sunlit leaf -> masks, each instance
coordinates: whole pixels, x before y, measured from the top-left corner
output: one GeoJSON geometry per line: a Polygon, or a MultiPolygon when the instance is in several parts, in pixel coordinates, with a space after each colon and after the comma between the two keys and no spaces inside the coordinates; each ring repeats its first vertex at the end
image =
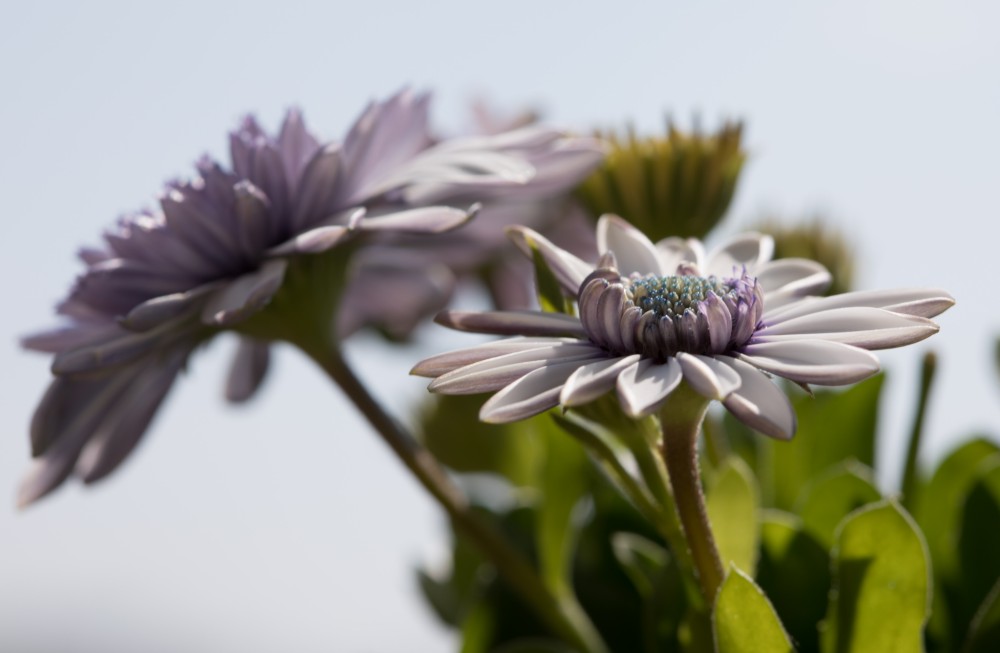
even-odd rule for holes
{"type": "Polygon", "coordinates": [[[838,530],[834,552],[834,587],[827,617],[822,630],[822,650],[826,653],[923,653],[924,629],[930,610],[930,570],[924,541],[913,519],[896,502],[886,501],[860,508],[845,519],[838,530]]]}
{"type": "Polygon", "coordinates": [[[958,571],[957,548],[962,506],[968,493],[977,477],[977,471],[984,460],[1000,451],[1000,447],[982,437],[967,442],[951,453],[942,461],[929,482],[920,492],[916,503],[915,516],[927,540],[936,576],[946,578],[954,578],[958,571]]]}
{"type": "Polygon", "coordinates": [[[731,455],[719,468],[710,481],[706,499],[706,508],[723,565],[727,567],[731,564],[752,571],[756,568],[757,548],[760,530],[759,525],[759,490],[752,472],[744,461],[731,455]]]}
{"type": "Polygon", "coordinates": [[[801,496],[795,507],[795,512],[801,517],[804,528],[812,533],[825,548],[829,549],[833,543],[835,530],[840,522],[847,514],[864,505],[878,501],[882,498],[874,483],[873,473],[871,469],[855,461],[850,461],[836,465],[816,478],[805,487],[801,496]]]}
{"type": "Polygon", "coordinates": [[[791,510],[805,486],[816,476],[834,465],[853,459],[873,468],[878,403],[885,375],[879,375],[841,392],[817,391],[814,398],[801,394],[792,400],[798,417],[798,431],[791,442],[776,441],[768,438],[759,438],[760,446],[768,451],[760,455],[767,469],[758,471],[758,475],[769,474],[772,505],[785,510],[791,510]]]}
{"type": "Polygon", "coordinates": [[[747,574],[732,566],[718,593],[713,612],[713,624],[717,653],[786,653],[795,650],[772,605],[764,593],[747,574]]]}
{"type": "Polygon", "coordinates": [[[757,581],[772,603],[787,631],[795,643],[800,653],[811,653],[819,650],[819,638],[818,625],[826,611],[831,584],[830,561],[826,548],[809,532],[805,530],[798,516],[774,510],[766,510],[763,515],[761,535],[761,552],[758,566],[757,581]]]}

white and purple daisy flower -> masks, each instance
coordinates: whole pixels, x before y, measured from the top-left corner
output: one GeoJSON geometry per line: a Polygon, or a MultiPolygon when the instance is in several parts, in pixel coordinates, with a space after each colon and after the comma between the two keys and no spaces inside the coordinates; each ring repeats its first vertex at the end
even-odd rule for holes
{"type": "MultiPolygon", "coordinates": [[[[36,411],[31,426],[32,451],[37,461],[20,489],[19,504],[27,504],[50,492],[73,472],[88,484],[112,472],[136,445],[194,348],[221,330],[244,331],[226,393],[235,401],[251,396],[267,369],[269,342],[244,325],[275,304],[297,276],[297,262],[336,252],[341,280],[358,237],[396,233],[439,234],[466,223],[476,209],[455,208],[480,199],[517,197],[518,189],[528,189],[532,198],[555,184],[564,173],[577,178],[572,166],[536,168],[526,151],[547,162],[546,154],[563,146],[562,134],[553,129],[533,128],[493,136],[433,141],[428,126],[428,96],[404,91],[365,109],[341,142],[322,143],[307,130],[298,111],[290,111],[276,137],[267,134],[249,117],[230,137],[232,170],[204,157],[197,165],[197,179],[169,183],[156,209],[125,216],[104,238],[104,246],[80,252],[87,268],[57,312],[66,320],[60,327],[24,338],[25,347],[55,354],[51,370],[56,376],[36,411]]],[[[395,315],[372,315],[364,303],[378,296],[381,309],[395,309],[405,321],[433,306],[437,311],[450,290],[451,277],[438,267],[426,266],[390,275],[383,269],[357,273],[361,293],[347,291],[340,310],[330,307],[330,320],[339,312],[391,321],[395,315]]],[[[317,280],[319,291],[339,298],[344,287],[332,288],[327,278],[317,280]]],[[[355,319],[349,328],[364,326],[355,319]]]]}
{"type": "Polygon", "coordinates": [[[698,240],[670,238],[655,243],[617,216],[603,216],[597,226],[598,248],[604,253],[597,265],[590,265],[527,228],[512,228],[511,237],[529,256],[533,248],[541,254],[566,294],[577,299],[578,316],[543,312],[443,312],[437,321],[459,330],[515,337],[439,355],[416,364],[413,374],[434,378],[430,390],[446,394],[496,393],[483,405],[480,416],[485,422],[513,422],[559,406],[568,408],[585,404],[615,389],[622,411],[635,419],[656,413],[682,381],[706,399],[721,401],[736,418],[758,431],[777,438],[791,438],[797,423],[790,401],[769,377],[776,375],[804,385],[841,385],[857,382],[879,371],[879,359],[869,351],[912,344],[939,331],[931,319],[955,303],[946,291],[920,288],[854,292],[822,298],[815,296],[831,282],[824,266],[806,259],[771,260],[773,243],[769,237],[754,233],[738,235],[708,254],[698,240]]]}

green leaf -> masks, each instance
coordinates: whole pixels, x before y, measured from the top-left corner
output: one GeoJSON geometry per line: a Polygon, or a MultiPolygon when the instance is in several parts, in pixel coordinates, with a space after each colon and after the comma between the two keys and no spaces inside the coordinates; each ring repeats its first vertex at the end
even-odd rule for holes
{"type": "Polygon", "coordinates": [[[953,639],[956,643],[962,641],[970,627],[976,612],[987,597],[1000,575],[1000,481],[1000,453],[982,461],[978,479],[973,483],[965,500],[962,511],[957,553],[959,572],[956,586],[948,584],[952,621],[953,639]]]}
{"type": "Polygon", "coordinates": [[[560,285],[555,275],[550,268],[534,242],[529,237],[527,241],[531,249],[535,272],[536,288],[539,304],[543,311],[561,313],[571,313],[572,311],[563,293],[560,285]]]}
{"type": "Polygon", "coordinates": [[[717,653],[785,653],[794,650],[790,640],[768,598],[747,574],[734,566],[730,570],[718,593],[713,612],[713,627],[717,653]]]}
{"type": "Polygon", "coordinates": [[[894,501],[886,501],[860,508],[845,519],[838,530],[834,552],[834,588],[822,634],[822,648],[825,653],[923,653],[923,630],[930,612],[929,566],[925,543],[913,519],[894,501]]]}
{"type": "Polygon", "coordinates": [[[757,550],[760,530],[758,517],[760,500],[758,486],[752,472],[745,462],[731,455],[719,468],[710,481],[706,499],[706,508],[723,565],[728,567],[731,563],[742,569],[754,570],[756,566],[757,550]]]}
{"type": "Polygon", "coordinates": [[[797,433],[791,443],[760,437],[762,469],[757,471],[765,490],[765,499],[771,499],[766,505],[788,510],[793,507],[803,489],[815,476],[837,464],[853,459],[874,468],[875,435],[878,403],[885,375],[879,375],[841,392],[817,391],[815,397],[801,396],[792,399],[798,419],[797,433]]]}
{"type": "Polygon", "coordinates": [[[574,649],[560,642],[556,641],[540,639],[525,639],[511,642],[495,649],[492,653],[574,653],[574,649]]]}
{"type": "Polygon", "coordinates": [[[427,403],[420,421],[421,440],[440,462],[458,472],[483,472],[500,474],[516,486],[530,486],[536,477],[542,449],[531,426],[526,422],[502,425],[485,424],[479,421],[478,415],[483,399],[478,396],[434,396],[427,403]]]}
{"type": "Polygon", "coordinates": [[[796,515],[768,509],[763,514],[761,536],[761,551],[757,578],[759,584],[771,601],[789,634],[802,653],[819,651],[818,624],[825,614],[831,585],[830,560],[826,549],[811,532],[806,531],[800,519],[796,515]]]}
{"type": "Polygon", "coordinates": [[[965,443],[946,457],[934,473],[929,483],[919,492],[915,510],[915,515],[926,538],[933,563],[935,574],[938,578],[954,578],[958,572],[957,548],[962,506],[972,485],[976,480],[980,466],[987,457],[1000,452],[1000,447],[984,438],[977,438],[965,443]]]}
{"type": "Polygon", "coordinates": [[[572,593],[570,580],[573,548],[576,532],[573,517],[573,510],[586,492],[589,481],[589,462],[581,446],[572,437],[561,430],[555,422],[546,416],[531,421],[546,449],[537,483],[540,499],[537,509],[536,538],[542,579],[557,595],[566,596],[572,593]]]}
{"type": "Polygon", "coordinates": [[[488,653],[495,629],[495,617],[493,609],[484,601],[477,601],[468,613],[461,626],[462,646],[460,653],[488,653]]]}
{"type": "Polygon", "coordinates": [[[971,625],[969,634],[962,649],[963,653],[995,653],[1000,650],[1000,579],[998,579],[977,612],[971,625]]]}
{"type": "Polygon", "coordinates": [[[662,546],[638,534],[625,532],[615,533],[612,539],[612,547],[615,557],[642,597],[648,598],[653,592],[657,579],[662,573],[669,559],[669,554],[662,546]]]}
{"type": "Polygon", "coordinates": [[[880,493],[874,484],[874,474],[870,468],[855,461],[848,461],[836,465],[809,483],[804,489],[802,495],[796,505],[795,512],[801,517],[804,528],[814,534],[827,550],[833,545],[834,535],[837,526],[845,516],[860,507],[878,501],[882,498],[880,493]]]}

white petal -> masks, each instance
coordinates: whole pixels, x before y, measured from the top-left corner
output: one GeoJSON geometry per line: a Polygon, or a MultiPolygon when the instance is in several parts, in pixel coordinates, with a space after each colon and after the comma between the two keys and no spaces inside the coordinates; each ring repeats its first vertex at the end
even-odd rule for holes
{"type": "Polygon", "coordinates": [[[896,313],[928,318],[934,317],[954,305],[954,300],[946,291],[930,288],[902,288],[898,289],[849,292],[828,297],[804,299],[779,310],[772,310],[765,300],[764,321],[769,324],[774,324],[807,314],[835,308],[856,307],[867,307],[880,308],[896,313]]]}
{"type": "Polygon", "coordinates": [[[623,276],[633,273],[645,274],[663,274],[656,248],[643,233],[621,218],[607,213],[598,220],[596,235],[599,255],[611,250],[614,253],[623,276]]]}
{"type": "Polygon", "coordinates": [[[782,340],[811,340],[818,339],[839,342],[869,349],[881,349],[901,346],[918,342],[937,332],[940,328],[928,319],[894,313],[882,309],[866,307],[847,307],[822,311],[784,320],[776,324],[770,324],[758,331],[753,337],[752,342],[772,342],[782,340]]]}
{"type": "Polygon", "coordinates": [[[792,295],[796,296],[814,294],[821,292],[827,288],[832,280],[832,276],[822,264],[808,259],[788,258],[764,263],[760,265],[755,273],[758,282],[764,292],[766,307],[771,294],[792,295]]]}
{"type": "Polygon", "coordinates": [[[638,361],[622,371],[617,380],[617,391],[620,403],[625,411],[630,417],[637,418],[652,414],[662,406],[671,391],[675,389],[682,379],[680,366],[675,359],[671,358],[662,364],[656,364],[648,359],[638,361]]]}
{"type": "Polygon", "coordinates": [[[703,269],[705,262],[705,252],[703,244],[698,239],[683,239],[676,237],[670,237],[658,241],[655,246],[659,254],[663,274],[674,274],[678,266],[684,263],[692,264],[699,270],[703,269]]]}
{"type": "Polygon", "coordinates": [[[480,420],[489,423],[508,423],[538,414],[558,405],[559,393],[564,382],[579,366],[579,362],[566,362],[547,365],[530,373],[499,391],[484,404],[480,411],[480,420]]]}
{"type": "Polygon", "coordinates": [[[529,338],[517,337],[487,343],[434,356],[422,361],[411,369],[410,374],[420,376],[433,378],[467,365],[506,354],[516,352],[546,347],[559,342],[576,342],[570,339],[548,338],[529,338]]]}
{"type": "Polygon", "coordinates": [[[435,322],[457,330],[505,335],[548,336],[576,336],[586,339],[586,334],[579,319],[572,316],[554,313],[546,313],[538,311],[500,311],[478,312],[445,311],[436,316],[435,322]]]}
{"type": "Polygon", "coordinates": [[[511,241],[528,257],[532,257],[532,244],[537,249],[556,277],[563,289],[573,296],[577,293],[583,281],[593,270],[593,266],[589,265],[571,253],[556,246],[543,236],[535,231],[524,226],[516,226],[507,228],[506,232],[511,241]]]}
{"type": "Polygon", "coordinates": [[[753,232],[749,232],[732,237],[709,255],[704,271],[705,275],[715,275],[728,277],[741,274],[744,267],[752,274],[760,264],[770,260],[773,253],[773,239],[769,236],[753,232]]]}
{"type": "Polygon", "coordinates": [[[562,343],[545,347],[507,354],[468,365],[441,375],[429,385],[429,390],[445,394],[473,394],[496,391],[541,366],[552,363],[586,360],[606,357],[606,353],[598,347],[586,344],[562,343]]]}
{"type": "Polygon", "coordinates": [[[791,340],[756,344],[745,347],[740,359],[764,370],[799,383],[808,383],[822,385],[842,385],[857,382],[878,372],[880,368],[878,358],[867,350],[841,343],[822,340],[791,340]]]}
{"type": "Polygon", "coordinates": [[[598,361],[579,367],[569,378],[564,385],[560,394],[559,403],[567,407],[582,405],[594,400],[614,388],[618,375],[626,368],[638,361],[641,356],[637,354],[629,356],[598,361]]]}
{"type": "Polygon", "coordinates": [[[718,360],[729,366],[741,376],[741,387],[722,402],[735,417],[748,426],[766,435],[787,441],[795,434],[797,421],[794,410],[785,394],[762,372],[739,360],[721,355],[718,360]]]}
{"type": "Polygon", "coordinates": [[[467,211],[445,206],[435,206],[406,210],[378,216],[367,215],[360,222],[359,228],[364,231],[394,231],[408,233],[424,233],[431,234],[442,233],[458,227],[473,218],[478,209],[478,205],[474,205],[467,211]]]}
{"type": "Polygon", "coordinates": [[[717,400],[723,400],[740,386],[740,376],[729,367],[715,359],[707,356],[693,355],[682,352],[677,356],[684,378],[695,391],[707,398],[717,400]]]}
{"type": "Polygon", "coordinates": [[[269,303],[282,284],[287,263],[283,258],[266,261],[257,271],[242,275],[209,297],[202,311],[202,321],[207,324],[229,326],[245,319],[258,311],[269,303]]]}

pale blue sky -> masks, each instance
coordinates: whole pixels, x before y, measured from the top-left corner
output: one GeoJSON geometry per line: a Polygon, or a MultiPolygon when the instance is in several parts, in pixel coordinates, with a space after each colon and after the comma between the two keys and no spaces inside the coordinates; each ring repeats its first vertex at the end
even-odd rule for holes
{"type": "MultiPolygon", "coordinates": [[[[56,651],[445,651],[455,647],[414,592],[413,566],[441,558],[444,519],[333,389],[293,351],[281,350],[271,381],[254,404],[235,410],[219,400],[229,342],[220,341],[195,359],[141,448],[114,478],[87,492],[74,484],[24,514],[12,510],[15,486],[28,461],[27,422],[48,378],[46,359],[16,349],[16,336],[51,322],[51,308],[79,269],[72,255],[122,212],[148,202],[166,178],[188,174],[201,151],[223,154],[226,132],[249,110],[273,128],[287,105],[299,104],[316,132],[338,137],[365,103],[407,84],[436,91],[435,118],[444,129],[464,126],[467,100],[481,92],[511,111],[527,103],[543,107],[551,121],[582,129],[633,120],[642,128],[656,128],[667,110],[683,121],[698,111],[708,125],[725,116],[746,118],[750,160],[725,230],[734,231],[770,210],[792,218],[821,211],[835,218],[860,248],[859,288],[929,285],[945,287],[958,299],[933,341],[883,357],[891,371],[882,427],[892,437],[906,431],[920,351],[932,345],[942,356],[942,373],[928,427],[929,459],[972,430],[1000,431],[991,345],[1000,325],[991,268],[996,258],[1000,136],[1000,44],[994,35],[1000,16],[995,2],[965,2],[711,3],[683,7],[673,3],[469,2],[263,3],[8,3],[0,7],[0,181],[8,228],[0,278],[7,308],[0,330],[0,506],[0,648],[28,653],[56,651]]],[[[404,373],[423,353],[447,346],[445,336],[428,328],[425,348],[381,351],[373,339],[352,342],[352,354],[373,384],[401,415],[423,392],[423,384],[404,373]]],[[[881,479],[888,490],[897,480],[901,446],[897,436],[879,451],[891,469],[881,479]]]]}

